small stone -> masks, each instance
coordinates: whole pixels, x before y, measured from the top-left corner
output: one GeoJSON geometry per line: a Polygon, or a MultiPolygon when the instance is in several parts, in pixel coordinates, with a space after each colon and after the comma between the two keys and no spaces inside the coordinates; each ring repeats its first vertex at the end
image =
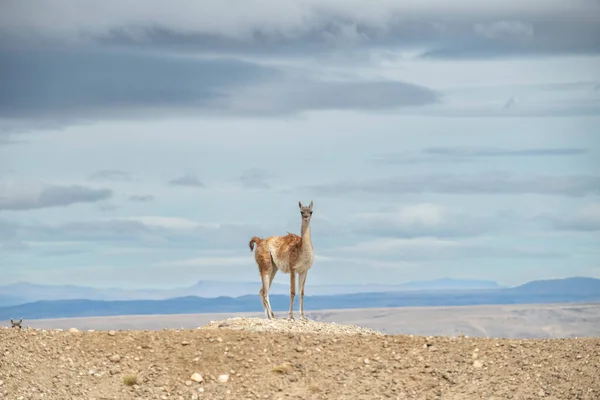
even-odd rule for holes
{"type": "Polygon", "coordinates": [[[297,348],[296,346],[296,351],[299,352],[304,352],[305,350],[302,346],[298,346],[297,348]]]}
{"type": "Polygon", "coordinates": [[[473,367],[478,368],[482,368],[483,366],[483,362],[479,360],[477,360],[473,362],[473,367]]]}
{"type": "Polygon", "coordinates": [[[229,374],[222,374],[218,376],[218,380],[220,383],[224,383],[228,382],[229,378],[229,374]]]}
{"type": "Polygon", "coordinates": [[[187,346],[191,343],[187,341],[186,341],[182,341],[181,344],[183,346],[187,346]]]}
{"type": "Polygon", "coordinates": [[[541,388],[538,392],[538,394],[540,397],[544,397],[546,394],[544,390],[542,389],[541,388]]]}
{"type": "Polygon", "coordinates": [[[197,373],[192,374],[192,376],[190,378],[191,380],[199,383],[203,381],[203,379],[202,375],[196,372],[197,373]]]}
{"type": "Polygon", "coordinates": [[[116,334],[117,333],[113,330],[110,330],[108,333],[109,336],[115,336],[116,334]]]}
{"type": "Polygon", "coordinates": [[[205,389],[202,387],[201,387],[197,390],[201,393],[204,393],[205,389]]]}
{"type": "Polygon", "coordinates": [[[363,361],[364,364],[366,365],[370,364],[370,360],[367,358],[366,357],[363,361]]]}
{"type": "Polygon", "coordinates": [[[222,341],[223,343],[223,339],[219,337],[217,338],[217,342],[221,343],[222,341]]]}
{"type": "Polygon", "coordinates": [[[69,331],[69,333],[79,333],[79,330],[76,328],[70,328],[69,331]]]}
{"type": "Polygon", "coordinates": [[[187,380],[185,383],[186,386],[191,386],[193,382],[191,380],[187,380]]]}
{"type": "Polygon", "coordinates": [[[111,355],[109,358],[110,361],[116,363],[120,361],[121,359],[119,355],[117,354],[113,354],[115,355],[111,355]]]}
{"type": "Polygon", "coordinates": [[[199,398],[199,396],[195,393],[193,393],[191,397],[191,400],[198,400],[199,398]]]}

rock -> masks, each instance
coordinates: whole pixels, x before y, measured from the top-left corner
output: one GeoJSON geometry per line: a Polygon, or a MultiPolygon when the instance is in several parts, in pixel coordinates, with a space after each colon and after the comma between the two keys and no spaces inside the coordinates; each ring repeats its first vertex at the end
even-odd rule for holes
{"type": "Polygon", "coordinates": [[[477,360],[473,362],[473,367],[478,368],[478,369],[483,367],[483,362],[479,360],[477,360]]]}
{"type": "Polygon", "coordinates": [[[540,397],[544,397],[546,394],[544,390],[542,389],[541,388],[538,392],[538,394],[540,397]]]}
{"type": "Polygon", "coordinates": [[[115,336],[116,334],[117,333],[113,330],[110,330],[108,333],[109,336],[115,336]]]}
{"type": "Polygon", "coordinates": [[[206,390],[202,387],[201,387],[197,390],[201,393],[204,393],[205,391],[206,390]]]}
{"type": "Polygon", "coordinates": [[[366,357],[363,361],[364,364],[366,365],[370,364],[370,360],[367,358],[366,357]]]}
{"type": "Polygon", "coordinates": [[[182,346],[186,346],[190,345],[190,342],[186,341],[182,341],[181,344],[182,346]]]}
{"type": "Polygon", "coordinates": [[[229,374],[222,374],[218,376],[218,380],[220,383],[224,383],[228,382],[229,378],[229,374]]]}
{"type": "Polygon", "coordinates": [[[187,380],[185,383],[186,386],[191,386],[193,382],[191,380],[187,380]]]}
{"type": "Polygon", "coordinates": [[[199,398],[199,397],[195,392],[193,395],[192,393],[191,400],[198,400],[199,398]]]}
{"type": "Polygon", "coordinates": [[[76,328],[70,328],[69,331],[69,333],[79,333],[79,330],[76,328]]]}
{"type": "Polygon", "coordinates": [[[305,350],[302,346],[298,346],[297,348],[296,346],[296,351],[299,352],[304,352],[305,350]]]}
{"type": "Polygon", "coordinates": [[[191,380],[192,381],[197,382],[199,383],[203,381],[203,379],[202,375],[196,372],[197,373],[193,373],[190,378],[191,380]]]}
{"type": "Polygon", "coordinates": [[[114,354],[114,355],[109,356],[109,360],[112,362],[116,363],[120,361],[121,359],[121,358],[118,354],[114,354]]]}

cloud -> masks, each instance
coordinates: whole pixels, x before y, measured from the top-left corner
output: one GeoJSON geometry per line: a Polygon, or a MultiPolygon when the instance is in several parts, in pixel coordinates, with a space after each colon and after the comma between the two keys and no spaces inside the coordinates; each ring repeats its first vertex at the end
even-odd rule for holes
{"type": "Polygon", "coordinates": [[[540,175],[535,176],[519,177],[504,173],[483,173],[481,174],[430,174],[397,176],[392,178],[357,181],[347,181],[328,184],[315,185],[308,188],[323,196],[335,196],[361,193],[375,195],[392,195],[426,193],[469,194],[533,194],[571,196],[583,196],[600,193],[600,177],[588,175],[556,176],[540,175]]]}
{"type": "Polygon", "coordinates": [[[196,175],[193,171],[186,171],[184,175],[169,181],[169,185],[180,186],[196,187],[203,188],[205,187],[204,183],[199,180],[196,175]]]}
{"type": "Polygon", "coordinates": [[[0,185],[0,210],[25,210],[42,208],[67,206],[79,203],[93,203],[110,198],[114,193],[108,189],[96,189],[78,185],[65,186],[51,185],[46,185],[35,187],[23,187],[15,185],[0,185]]]}
{"type": "Polygon", "coordinates": [[[270,189],[271,185],[267,182],[270,175],[267,171],[256,168],[248,170],[239,178],[241,182],[243,187],[251,189],[270,189]]]}
{"type": "Polygon", "coordinates": [[[367,241],[361,241],[350,246],[331,249],[324,252],[326,254],[344,254],[348,256],[354,255],[367,258],[413,262],[411,261],[456,260],[471,258],[560,258],[568,256],[561,252],[542,250],[536,248],[493,246],[473,242],[442,239],[431,237],[420,237],[418,238],[379,238],[367,241]]]}
{"type": "Polygon", "coordinates": [[[426,237],[430,236],[439,238],[446,237],[463,237],[476,236],[493,231],[496,232],[509,223],[504,218],[479,217],[473,213],[459,212],[439,204],[427,203],[405,205],[387,212],[365,213],[360,214],[348,226],[355,234],[373,237],[394,237],[403,238],[426,237]]]}
{"type": "Polygon", "coordinates": [[[589,204],[581,209],[569,215],[543,215],[537,218],[544,221],[549,222],[552,227],[558,230],[575,231],[600,231],[600,203],[595,203],[593,204],[589,204]]]}
{"type": "Polygon", "coordinates": [[[149,113],[161,113],[178,110],[183,113],[206,106],[210,100],[224,95],[224,91],[238,85],[276,76],[277,72],[273,69],[242,61],[177,58],[144,54],[76,48],[50,48],[44,49],[0,50],[0,81],[3,87],[3,95],[0,99],[0,117],[15,119],[35,118],[54,122],[77,121],[107,117],[119,118],[125,116],[149,117],[149,113]]]}
{"type": "Polygon", "coordinates": [[[477,148],[473,147],[439,147],[437,148],[427,148],[422,151],[426,154],[445,155],[464,157],[534,157],[557,156],[565,156],[582,155],[588,153],[589,149],[579,148],[538,148],[516,149],[507,149],[490,147],[486,148],[481,147],[477,148]]]}
{"type": "Polygon", "coordinates": [[[93,173],[89,176],[89,180],[96,181],[127,181],[131,180],[131,175],[129,172],[118,170],[113,170],[110,169],[106,170],[100,170],[93,173]]]}
{"type": "Polygon", "coordinates": [[[154,200],[156,198],[152,195],[130,195],[128,199],[133,202],[149,202],[154,200]]]}
{"type": "Polygon", "coordinates": [[[475,162],[483,160],[487,158],[495,158],[556,157],[580,156],[589,153],[589,149],[571,147],[557,148],[536,148],[512,149],[493,147],[430,147],[415,152],[393,153],[380,154],[372,158],[372,161],[377,164],[418,164],[441,163],[454,163],[475,162]]]}
{"type": "Polygon", "coordinates": [[[42,13],[31,14],[30,10],[44,8],[42,0],[23,0],[5,5],[0,22],[0,29],[12,40],[45,38],[49,41],[88,42],[127,47],[176,49],[180,51],[236,53],[261,55],[276,54],[325,54],[336,50],[374,48],[409,50],[421,49],[427,57],[486,57],[520,55],[570,54],[599,54],[597,39],[600,35],[600,8],[597,2],[585,0],[554,0],[522,2],[516,1],[475,2],[462,0],[450,4],[442,0],[426,0],[418,2],[383,1],[375,8],[367,0],[291,0],[247,1],[236,5],[236,12],[217,0],[175,1],[168,6],[157,0],[129,2],[127,7],[113,1],[62,0],[42,13]],[[64,18],[75,14],[78,18],[64,18]]]}
{"type": "Polygon", "coordinates": [[[277,82],[240,90],[235,95],[215,100],[213,105],[221,109],[230,109],[242,114],[249,114],[275,115],[300,113],[306,111],[333,110],[348,110],[371,111],[389,110],[402,108],[409,109],[416,107],[439,103],[441,99],[440,94],[424,86],[395,81],[337,82],[331,82],[306,79],[277,82]]]}
{"type": "MultiPolygon", "coordinates": [[[[24,223],[10,227],[7,226],[5,230],[11,234],[10,239],[14,241],[48,243],[64,242],[75,243],[97,244],[103,247],[110,246],[120,247],[131,246],[139,246],[143,248],[198,249],[239,249],[247,252],[249,239],[255,235],[263,235],[272,231],[272,227],[262,225],[219,223],[204,223],[183,218],[158,216],[138,216],[134,217],[118,217],[69,222],[57,224],[24,223]]],[[[0,224],[0,231],[4,230],[0,224]]]]}

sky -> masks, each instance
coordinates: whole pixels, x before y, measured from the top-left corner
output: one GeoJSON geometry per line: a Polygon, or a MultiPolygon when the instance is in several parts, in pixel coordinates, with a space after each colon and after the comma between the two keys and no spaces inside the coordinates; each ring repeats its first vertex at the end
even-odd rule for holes
{"type": "MultiPolygon", "coordinates": [[[[315,261],[306,283],[313,284],[396,283],[443,278],[494,280],[504,285],[517,285],[530,280],[578,276],[600,277],[600,3],[596,0],[469,1],[463,0],[378,1],[356,0],[132,1],[44,0],[2,0],[0,8],[0,285],[25,282],[132,288],[161,288],[191,285],[200,280],[259,281],[257,267],[248,246],[250,238],[301,232],[298,202],[315,204],[311,227],[315,261]]],[[[289,277],[279,273],[275,282],[288,283],[289,277]]]]}

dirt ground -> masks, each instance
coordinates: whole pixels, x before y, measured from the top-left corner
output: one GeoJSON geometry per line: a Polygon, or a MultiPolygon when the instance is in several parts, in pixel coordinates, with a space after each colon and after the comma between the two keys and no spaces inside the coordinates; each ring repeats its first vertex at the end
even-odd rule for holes
{"type": "Polygon", "coordinates": [[[0,328],[0,399],[178,399],[421,399],[600,399],[600,338],[526,340],[388,335],[351,326],[318,322],[253,319],[246,318],[214,322],[198,329],[149,331],[70,331],[0,328]]]}

